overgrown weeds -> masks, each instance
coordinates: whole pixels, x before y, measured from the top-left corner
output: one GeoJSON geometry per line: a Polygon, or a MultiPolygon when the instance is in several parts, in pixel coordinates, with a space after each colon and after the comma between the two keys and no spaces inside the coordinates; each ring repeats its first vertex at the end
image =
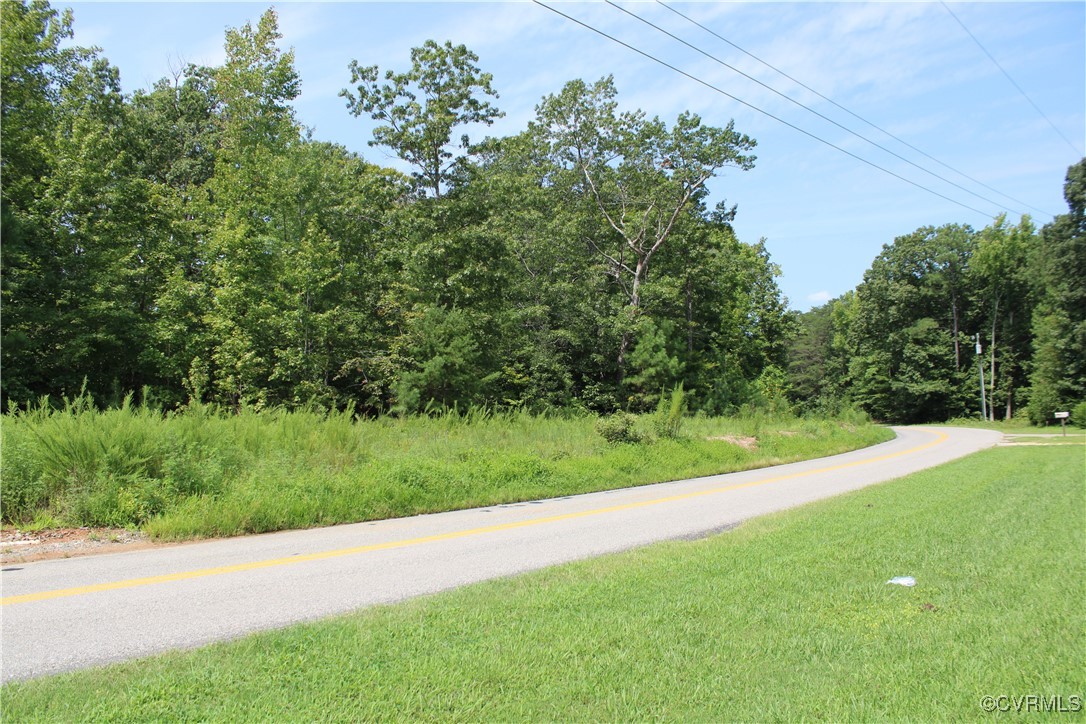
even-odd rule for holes
{"type": "Polygon", "coordinates": [[[544,417],[521,412],[449,411],[429,416],[359,420],[350,411],[222,409],[197,403],[177,412],[163,412],[127,398],[119,408],[99,410],[85,394],[52,408],[44,401],[28,410],[12,411],[2,419],[2,515],[5,522],[19,525],[139,527],[156,537],[222,536],[368,520],[579,493],[742,469],[845,451],[887,439],[889,432],[876,427],[832,420],[813,421],[784,418],[737,419],[684,417],[684,392],[678,387],[653,416],[620,415],[601,420],[588,416],[544,417]],[[757,451],[709,438],[731,435],[758,435],[757,451]]]}
{"type": "Polygon", "coordinates": [[[658,405],[653,418],[653,426],[656,433],[660,438],[671,439],[678,438],[686,412],[687,404],[683,383],[679,382],[668,396],[661,395],[658,405]]]}

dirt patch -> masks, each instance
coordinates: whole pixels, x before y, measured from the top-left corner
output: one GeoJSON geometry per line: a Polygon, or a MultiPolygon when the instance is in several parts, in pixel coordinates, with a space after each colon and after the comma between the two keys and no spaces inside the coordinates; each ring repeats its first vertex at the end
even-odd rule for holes
{"type": "Polygon", "coordinates": [[[0,564],[20,563],[61,558],[135,550],[171,545],[152,541],[142,532],[123,529],[101,528],[75,528],[53,529],[30,532],[5,527],[0,533],[0,564]]]}
{"type": "Polygon", "coordinates": [[[714,436],[705,438],[710,441],[724,441],[741,447],[749,451],[757,450],[758,446],[756,437],[749,437],[729,435],[724,436],[714,436]]]}

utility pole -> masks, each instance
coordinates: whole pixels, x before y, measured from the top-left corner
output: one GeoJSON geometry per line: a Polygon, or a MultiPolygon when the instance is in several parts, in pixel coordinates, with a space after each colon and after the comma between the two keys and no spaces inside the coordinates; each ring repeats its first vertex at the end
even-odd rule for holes
{"type": "Polygon", "coordinates": [[[976,352],[978,363],[978,367],[980,378],[980,397],[981,403],[982,419],[988,421],[987,407],[985,389],[983,363],[982,350],[982,346],[979,333],[975,334],[976,352]]]}

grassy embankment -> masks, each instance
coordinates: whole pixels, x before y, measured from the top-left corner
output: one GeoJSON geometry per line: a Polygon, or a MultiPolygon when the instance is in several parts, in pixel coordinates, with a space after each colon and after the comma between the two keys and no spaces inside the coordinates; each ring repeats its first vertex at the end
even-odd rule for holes
{"type": "Polygon", "coordinates": [[[929,721],[983,718],[984,696],[1005,709],[1025,695],[1068,710],[1085,694],[1086,611],[1082,606],[1086,583],[1086,488],[1082,448],[997,448],[948,465],[816,504],[747,522],[731,532],[696,542],[677,542],[573,564],[192,651],[4,687],[4,720],[501,720],[900,720],[929,721]],[[913,589],[885,584],[899,574],[917,578],[913,589]]]}
{"type": "MultiPolygon", "coordinates": [[[[819,421],[790,418],[686,419],[679,438],[610,445],[597,431],[593,417],[552,418],[513,414],[354,420],[350,414],[272,411],[225,414],[200,406],[170,416],[137,406],[98,412],[85,400],[77,400],[62,411],[41,409],[2,418],[3,520],[26,527],[87,526],[138,526],[155,537],[223,536],[334,524],[565,495],[759,467],[847,451],[889,439],[892,433],[858,418],[819,421]]],[[[647,436],[653,424],[649,415],[637,422],[647,436]]]]}

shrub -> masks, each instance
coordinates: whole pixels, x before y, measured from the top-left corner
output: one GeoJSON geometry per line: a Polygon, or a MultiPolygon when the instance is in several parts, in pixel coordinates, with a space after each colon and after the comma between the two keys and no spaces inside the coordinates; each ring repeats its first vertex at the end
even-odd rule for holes
{"type": "Polygon", "coordinates": [[[1086,429],[1086,400],[1084,400],[1075,405],[1072,409],[1071,414],[1071,420],[1077,427],[1086,429]]]}
{"type": "Polygon", "coordinates": [[[640,441],[640,437],[634,429],[637,418],[632,413],[620,412],[607,417],[601,417],[596,423],[596,431],[608,442],[613,444],[624,443],[635,443],[640,441]]]}
{"type": "Polygon", "coordinates": [[[1059,406],[1059,400],[1055,390],[1050,386],[1035,386],[1032,391],[1028,407],[1029,418],[1032,423],[1039,426],[1046,426],[1059,406]]]}

